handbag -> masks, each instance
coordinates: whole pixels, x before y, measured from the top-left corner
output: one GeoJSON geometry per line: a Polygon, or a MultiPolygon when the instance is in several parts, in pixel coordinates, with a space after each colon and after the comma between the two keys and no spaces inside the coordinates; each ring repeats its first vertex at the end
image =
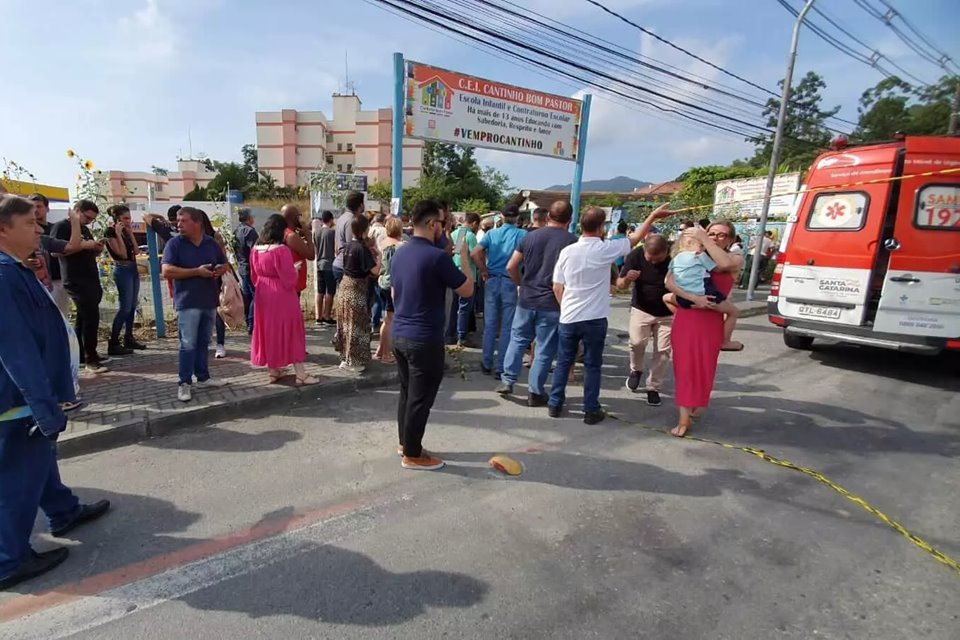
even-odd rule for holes
{"type": "Polygon", "coordinates": [[[237,278],[231,271],[224,274],[221,279],[221,287],[219,301],[218,312],[225,325],[231,329],[238,329],[245,324],[245,313],[242,293],[237,278]]]}

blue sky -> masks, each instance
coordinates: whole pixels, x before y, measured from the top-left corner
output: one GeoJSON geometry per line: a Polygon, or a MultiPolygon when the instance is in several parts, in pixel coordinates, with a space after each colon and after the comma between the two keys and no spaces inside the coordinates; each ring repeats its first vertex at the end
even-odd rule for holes
{"type": "MultiPolygon", "coordinates": [[[[72,187],[76,171],[64,152],[72,147],[103,169],[148,170],[151,165],[173,167],[177,156],[189,153],[188,130],[192,135],[192,149],[216,159],[239,159],[240,146],[255,140],[254,111],[287,108],[330,111],[331,94],[343,85],[345,53],[349,55],[350,77],[366,108],[389,106],[392,92],[391,52],[402,51],[409,58],[500,81],[571,96],[584,88],[550,79],[403,20],[359,0],[74,0],[70,2],[0,0],[0,22],[6,26],[0,45],[5,96],[0,102],[0,155],[30,168],[42,182],[72,187]]],[[[782,75],[793,18],[773,0],[608,0],[604,3],[664,37],[771,89],[782,75]]],[[[587,152],[585,179],[626,175],[651,182],[671,179],[692,165],[727,162],[750,154],[751,146],[733,136],[685,126],[595,96],[587,152]]],[[[665,47],[582,0],[514,0],[597,36],[731,86],[737,83],[665,47]]],[[[881,79],[880,73],[837,52],[809,32],[803,31],[796,77],[812,69],[825,76],[827,105],[842,105],[841,117],[856,121],[856,102],[861,92],[881,79]]],[[[862,11],[852,0],[818,0],[847,29],[928,82],[939,76],[939,69],[912,53],[891,31],[862,11]]],[[[479,151],[480,160],[506,172],[515,187],[536,188],[572,180],[573,163],[494,151],[479,151]]],[[[891,0],[930,40],[960,61],[960,48],[956,34],[956,0],[891,0]]]]}

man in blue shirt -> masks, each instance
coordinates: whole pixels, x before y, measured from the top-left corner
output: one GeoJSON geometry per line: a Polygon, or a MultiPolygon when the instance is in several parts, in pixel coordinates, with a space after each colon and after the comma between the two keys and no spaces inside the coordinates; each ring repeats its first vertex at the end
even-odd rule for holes
{"type": "Polygon", "coordinates": [[[191,207],[183,207],[177,213],[178,235],[172,237],[165,247],[163,254],[162,274],[165,279],[173,280],[174,304],[177,314],[179,341],[179,374],[178,399],[183,402],[191,401],[193,376],[196,376],[197,388],[220,387],[223,382],[211,380],[208,365],[208,347],[219,301],[218,279],[228,270],[226,258],[216,241],[204,233],[202,211],[191,207]]]}
{"type": "MultiPolygon", "coordinates": [[[[413,212],[414,236],[397,250],[391,262],[391,289],[395,308],[392,332],[394,351],[400,377],[400,391],[398,411],[399,452],[403,457],[402,466],[408,469],[431,470],[442,468],[445,462],[422,449],[422,440],[429,415],[443,377],[445,353],[444,335],[446,289],[452,289],[461,298],[469,298],[473,292],[473,277],[470,269],[461,272],[446,253],[435,244],[444,232],[441,211],[437,201],[425,200],[415,206],[413,212]]],[[[461,244],[460,255],[463,264],[469,259],[465,247],[461,244]]]]}
{"type": "Polygon", "coordinates": [[[553,269],[560,253],[565,247],[576,242],[578,238],[567,230],[572,217],[572,207],[568,201],[557,201],[550,207],[546,225],[526,235],[510,259],[507,268],[513,280],[520,288],[519,299],[510,334],[510,341],[505,353],[502,381],[495,391],[503,395],[511,394],[520,374],[523,355],[535,337],[536,351],[529,374],[528,387],[528,405],[532,407],[546,406],[548,398],[544,391],[544,385],[558,347],[560,307],[553,290],[553,269]]]}
{"type": "Polygon", "coordinates": [[[81,524],[100,517],[110,508],[108,500],[82,506],[72,491],[61,483],[57,461],[55,440],[65,428],[67,419],[59,404],[76,400],[66,323],[52,297],[25,263],[38,249],[42,229],[36,222],[33,202],[11,195],[0,195],[0,306],[3,310],[3,330],[0,334],[0,592],[51,570],[67,559],[68,550],[62,547],[41,553],[34,552],[29,542],[38,507],[42,504],[48,518],[51,534],[59,538],[81,524]]]}
{"type": "Polygon", "coordinates": [[[483,349],[481,367],[484,374],[489,375],[495,370],[498,378],[502,373],[505,353],[510,339],[510,334],[517,302],[517,285],[510,277],[506,268],[510,258],[527,232],[517,226],[520,210],[514,205],[509,205],[502,213],[504,225],[485,234],[472,254],[485,288],[483,349]],[[494,362],[494,350],[498,356],[494,362]]]}

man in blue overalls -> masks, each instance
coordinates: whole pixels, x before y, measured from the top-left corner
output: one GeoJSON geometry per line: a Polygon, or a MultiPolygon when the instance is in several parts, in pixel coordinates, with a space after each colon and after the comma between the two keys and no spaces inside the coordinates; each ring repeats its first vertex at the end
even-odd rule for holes
{"type": "Polygon", "coordinates": [[[13,195],[0,196],[0,312],[2,319],[0,338],[0,591],[47,572],[66,560],[69,551],[63,547],[40,553],[33,550],[29,541],[38,508],[41,504],[48,518],[52,535],[61,537],[79,525],[102,516],[110,508],[107,500],[84,506],[60,480],[55,441],[67,424],[59,403],[76,401],[66,323],[51,297],[32,271],[23,264],[37,250],[42,229],[36,224],[33,202],[13,195]]]}

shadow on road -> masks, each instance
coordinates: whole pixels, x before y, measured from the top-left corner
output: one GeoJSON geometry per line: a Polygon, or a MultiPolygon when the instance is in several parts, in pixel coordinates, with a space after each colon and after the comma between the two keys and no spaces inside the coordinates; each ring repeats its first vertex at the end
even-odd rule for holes
{"type": "Polygon", "coordinates": [[[138,446],[160,449],[203,451],[230,453],[241,453],[278,450],[290,443],[300,440],[303,436],[298,431],[279,429],[253,433],[245,433],[208,425],[200,429],[190,429],[174,434],[141,442],[138,446]]]}
{"type": "Polygon", "coordinates": [[[240,612],[254,618],[288,615],[321,622],[365,626],[384,626],[400,624],[418,617],[433,607],[465,608],[481,603],[490,587],[484,582],[460,573],[424,570],[407,573],[393,573],[363,554],[333,546],[304,542],[299,553],[251,574],[244,575],[180,598],[188,605],[199,610],[240,612]]]}
{"type": "Polygon", "coordinates": [[[809,354],[810,358],[827,367],[870,374],[904,382],[960,393],[960,354],[948,353],[935,357],[837,344],[819,346],[815,344],[814,350],[809,354]]]}

